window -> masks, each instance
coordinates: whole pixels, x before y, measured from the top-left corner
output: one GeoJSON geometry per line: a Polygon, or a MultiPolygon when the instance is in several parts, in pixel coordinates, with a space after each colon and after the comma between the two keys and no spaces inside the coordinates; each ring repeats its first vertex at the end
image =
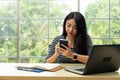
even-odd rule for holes
{"type": "Polygon", "coordinates": [[[62,31],[62,25],[64,17],[70,12],[73,11],[79,11],[85,16],[87,24],[88,30],[88,34],[92,37],[93,43],[94,44],[119,44],[120,37],[119,32],[120,34],[120,27],[119,29],[120,21],[120,0],[115,0],[117,1],[111,0],[83,0],[85,1],[79,0],[4,0],[0,1],[0,40],[0,62],[25,62],[29,63],[34,62],[43,62],[46,55],[47,55],[48,51],[48,46],[51,42],[55,36],[60,35],[62,31]]]}

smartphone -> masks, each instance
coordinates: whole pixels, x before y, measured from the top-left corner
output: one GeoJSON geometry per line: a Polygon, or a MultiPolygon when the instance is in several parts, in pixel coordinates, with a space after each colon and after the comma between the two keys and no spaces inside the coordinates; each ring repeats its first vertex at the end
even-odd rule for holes
{"type": "Polygon", "coordinates": [[[68,41],[65,39],[60,39],[60,47],[65,49],[66,48],[61,45],[62,44],[66,46],[68,46],[68,41]]]}

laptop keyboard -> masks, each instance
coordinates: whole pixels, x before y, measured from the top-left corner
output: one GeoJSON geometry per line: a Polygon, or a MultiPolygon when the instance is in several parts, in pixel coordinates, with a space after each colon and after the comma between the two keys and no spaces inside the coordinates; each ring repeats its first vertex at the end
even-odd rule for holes
{"type": "Polygon", "coordinates": [[[80,68],[82,69],[76,69],[74,70],[81,71],[82,71],[83,73],[84,69],[85,68],[80,68]]]}

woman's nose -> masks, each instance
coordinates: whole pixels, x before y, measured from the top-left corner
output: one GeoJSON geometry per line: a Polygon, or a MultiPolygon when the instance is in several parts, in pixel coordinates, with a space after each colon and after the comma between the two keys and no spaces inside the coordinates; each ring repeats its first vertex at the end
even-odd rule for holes
{"type": "Polygon", "coordinates": [[[71,32],[73,29],[71,26],[69,30],[71,32]]]}

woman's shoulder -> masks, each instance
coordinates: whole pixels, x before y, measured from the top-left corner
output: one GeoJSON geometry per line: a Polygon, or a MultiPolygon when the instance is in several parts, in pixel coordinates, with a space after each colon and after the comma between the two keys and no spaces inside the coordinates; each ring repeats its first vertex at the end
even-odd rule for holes
{"type": "Polygon", "coordinates": [[[91,40],[91,36],[89,35],[87,35],[87,39],[88,41],[91,40]]]}
{"type": "Polygon", "coordinates": [[[88,34],[87,33],[87,38],[91,38],[92,37],[88,34]]]}
{"type": "Polygon", "coordinates": [[[64,36],[60,35],[62,36],[57,36],[54,38],[55,40],[64,39],[64,36]]]}
{"type": "Polygon", "coordinates": [[[59,42],[60,39],[64,39],[64,36],[57,36],[53,39],[53,43],[55,43],[59,42]]]}

